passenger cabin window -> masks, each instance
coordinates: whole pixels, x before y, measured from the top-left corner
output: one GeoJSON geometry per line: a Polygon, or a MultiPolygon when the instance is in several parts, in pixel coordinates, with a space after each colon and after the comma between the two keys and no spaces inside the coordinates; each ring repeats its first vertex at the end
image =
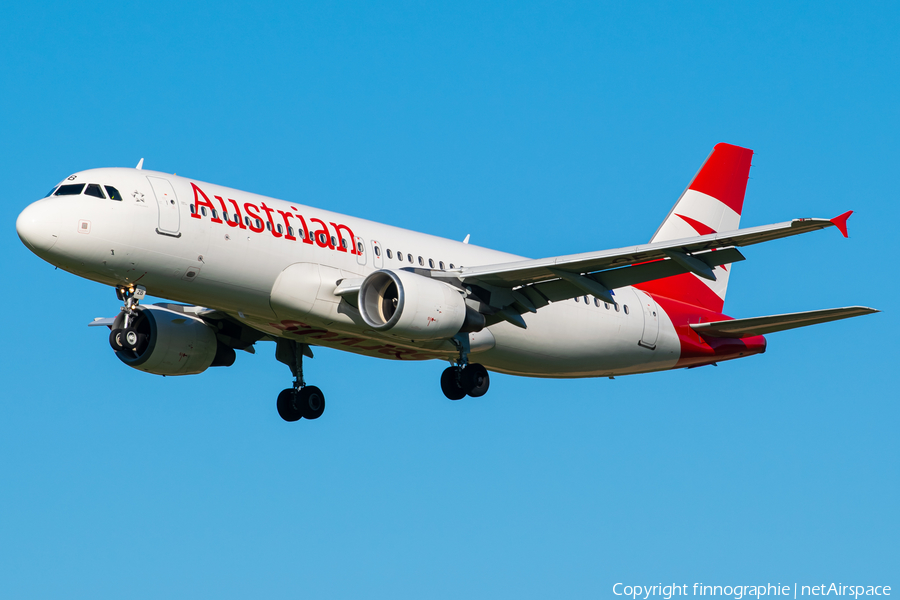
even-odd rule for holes
{"type": "Polygon", "coordinates": [[[434,269],[435,268],[435,264],[433,259],[429,259],[428,261],[430,268],[434,269]]]}
{"type": "Polygon", "coordinates": [[[195,214],[196,210],[195,206],[192,202],[190,205],[190,210],[191,214],[195,214]]]}
{"type": "Polygon", "coordinates": [[[418,258],[418,262],[420,266],[424,266],[424,261],[423,257],[419,256],[418,258]]]}
{"type": "Polygon", "coordinates": [[[283,228],[281,224],[277,224],[276,229],[279,234],[283,234],[283,228]]]}
{"type": "Polygon", "coordinates": [[[374,246],[374,250],[376,258],[381,256],[380,249],[378,246],[374,246]]]}
{"type": "Polygon", "coordinates": [[[75,195],[80,195],[85,187],[85,184],[69,184],[65,185],[61,185],[55,193],[56,196],[75,195]]]}
{"type": "Polygon", "coordinates": [[[92,196],[103,199],[107,199],[106,198],[99,184],[88,184],[86,189],[84,193],[87,195],[92,196]]]}
{"type": "Polygon", "coordinates": [[[117,189],[111,186],[105,186],[106,191],[109,196],[110,200],[122,201],[123,198],[117,189]]]}
{"type": "Polygon", "coordinates": [[[453,263],[450,263],[449,266],[450,269],[454,269],[455,268],[453,263]]]}
{"type": "Polygon", "coordinates": [[[399,252],[398,250],[397,257],[400,262],[401,262],[404,260],[402,252],[399,252]]]}
{"type": "Polygon", "coordinates": [[[387,258],[392,259],[393,257],[392,250],[390,249],[388,249],[386,250],[387,258]]]}
{"type": "Polygon", "coordinates": [[[623,305],[623,308],[624,312],[626,315],[629,314],[629,309],[627,305],[623,305]]]}
{"type": "Polygon", "coordinates": [[[205,206],[201,206],[201,210],[202,216],[206,217],[207,215],[207,211],[205,206]]]}
{"type": "Polygon", "coordinates": [[[443,270],[445,269],[445,265],[444,265],[443,261],[439,261],[439,267],[442,271],[443,270]]]}
{"type": "Polygon", "coordinates": [[[361,253],[362,255],[364,247],[362,242],[360,240],[357,244],[357,249],[360,255],[361,253]]]}
{"type": "Polygon", "coordinates": [[[412,263],[414,262],[413,259],[412,255],[408,253],[407,256],[408,262],[412,263]]]}

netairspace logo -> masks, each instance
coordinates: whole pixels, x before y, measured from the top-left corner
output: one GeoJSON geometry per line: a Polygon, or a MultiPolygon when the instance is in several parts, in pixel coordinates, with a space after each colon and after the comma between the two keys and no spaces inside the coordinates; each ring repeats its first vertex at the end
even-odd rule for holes
{"type": "Polygon", "coordinates": [[[620,582],[613,585],[613,593],[617,596],[623,596],[645,600],[654,597],[670,600],[676,596],[716,596],[729,597],[738,600],[749,597],[759,598],[765,596],[797,598],[803,596],[843,596],[857,599],[862,596],[891,596],[891,586],[844,585],[840,583],[814,585],[784,584],[744,585],[707,585],[702,583],[686,584],[659,584],[650,586],[628,585],[620,582]]]}

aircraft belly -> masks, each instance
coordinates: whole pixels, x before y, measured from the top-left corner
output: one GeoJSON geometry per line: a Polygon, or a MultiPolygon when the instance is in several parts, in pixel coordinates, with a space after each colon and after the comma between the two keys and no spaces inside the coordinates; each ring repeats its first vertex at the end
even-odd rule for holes
{"type": "Polygon", "coordinates": [[[496,339],[496,347],[480,356],[477,360],[492,370],[512,374],[538,377],[561,378],[607,376],[662,370],[674,367],[680,355],[680,346],[674,328],[666,315],[660,309],[659,334],[654,350],[640,345],[644,323],[638,298],[629,287],[616,292],[621,306],[621,311],[569,301],[555,303],[541,309],[535,314],[524,314],[528,329],[521,329],[505,322],[490,328],[496,339]],[[624,313],[626,304],[629,308],[629,314],[624,313]]]}

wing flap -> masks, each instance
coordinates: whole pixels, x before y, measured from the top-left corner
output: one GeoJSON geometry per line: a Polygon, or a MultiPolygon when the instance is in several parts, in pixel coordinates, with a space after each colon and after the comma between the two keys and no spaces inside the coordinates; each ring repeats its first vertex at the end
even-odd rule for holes
{"type": "Polygon", "coordinates": [[[846,307],[784,314],[695,324],[689,326],[697,332],[705,336],[716,337],[741,338],[767,334],[791,329],[880,312],[873,308],[858,306],[846,307]]]}

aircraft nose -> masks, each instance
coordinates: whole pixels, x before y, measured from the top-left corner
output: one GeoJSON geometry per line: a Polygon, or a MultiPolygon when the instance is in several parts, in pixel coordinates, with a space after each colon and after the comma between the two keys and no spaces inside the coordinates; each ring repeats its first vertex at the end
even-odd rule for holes
{"type": "Polygon", "coordinates": [[[36,253],[49,251],[58,239],[60,226],[57,212],[54,209],[53,203],[48,201],[38,201],[25,208],[20,214],[16,222],[17,233],[24,244],[36,253]]]}

